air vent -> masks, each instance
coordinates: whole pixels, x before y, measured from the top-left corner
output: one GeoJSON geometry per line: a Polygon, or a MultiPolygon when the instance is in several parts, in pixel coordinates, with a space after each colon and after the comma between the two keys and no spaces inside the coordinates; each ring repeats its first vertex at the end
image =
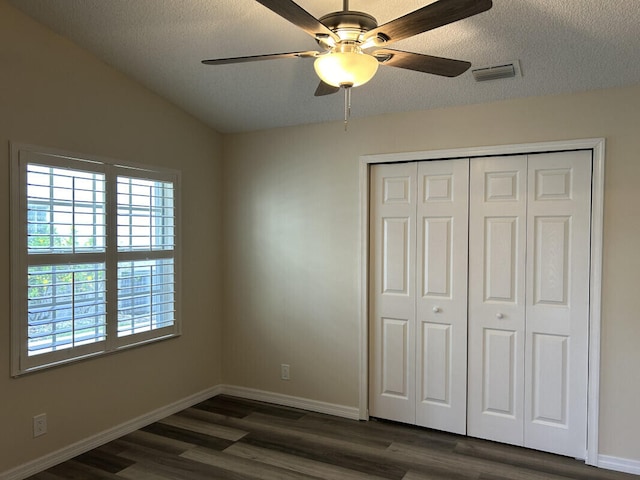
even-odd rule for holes
{"type": "Polygon", "coordinates": [[[472,69],[472,75],[477,82],[501,79],[506,78],[510,78],[521,75],[520,70],[519,63],[518,60],[510,62],[492,66],[481,67],[472,69]]]}

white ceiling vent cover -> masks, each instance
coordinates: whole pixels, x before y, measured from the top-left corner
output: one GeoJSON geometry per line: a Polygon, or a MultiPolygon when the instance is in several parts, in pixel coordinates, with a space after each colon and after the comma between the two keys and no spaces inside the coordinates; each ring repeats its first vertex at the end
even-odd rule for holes
{"type": "Polygon", "coordinates": [[[475,68],[471,71],[474,78],[477,82],[493,80],[516,77],[517,76],[521,76],[519,61],[515,60],[510,62],[492,66],[488,66],[475,68]]]}

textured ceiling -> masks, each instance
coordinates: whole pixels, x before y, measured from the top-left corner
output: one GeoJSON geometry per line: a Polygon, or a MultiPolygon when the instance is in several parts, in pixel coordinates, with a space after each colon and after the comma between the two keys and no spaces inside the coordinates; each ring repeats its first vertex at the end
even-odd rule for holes
{"type": "MultiPolygon", "coordinates": [[[[9,0],[14,6],[71,40],[221,132],[240,132],[283,126],[341,120],[343,110],[342,95],[313,97],[318,82],[311,59],[289,59],[221,66],[204,66],[201,59],[317,49],[313,38],[253,0],[9,0]]],[[[580,91],[640,83],[640,0],[493,0],[492,10],[394,44],[393,48],[470,61],[476,67],[520,60],[522,77],[476,84],[469,72],[452,79],[382,66],[373,81],[352,91],[352,117],[359,117],[521,97],[580,91]]],[[[432,2],[428,0],[351,0],[349,9],[368,12],[382,24],[432,2]]],[[[299,0],[299,5],[316,17],[342,9],[342,0],[299,0]]]]}

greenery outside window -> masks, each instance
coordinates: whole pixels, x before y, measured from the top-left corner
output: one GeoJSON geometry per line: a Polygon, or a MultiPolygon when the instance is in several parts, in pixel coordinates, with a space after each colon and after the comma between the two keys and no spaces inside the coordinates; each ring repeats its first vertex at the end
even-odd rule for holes
{"type": "Polygon", "coordinates": [[[76,155],[27,146],[12,146],[12,373],[16,375],[54,365],[178,335],[180,331],[179,305],[178,204],[179,172],[94,158],[80,158],[76,155]]]}

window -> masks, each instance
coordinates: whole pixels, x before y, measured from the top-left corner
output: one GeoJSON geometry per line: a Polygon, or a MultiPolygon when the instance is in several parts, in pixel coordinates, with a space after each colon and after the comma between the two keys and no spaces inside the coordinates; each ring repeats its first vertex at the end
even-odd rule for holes
{"type": "Polygon", "coordinates": [[[12,353],[14,375],[94,355],[103,354],[147,342],[175,336],[180,333],[179,300],[178,222],[178,172],[122,164],[102,159],[80,159],[76,156],[24,146],[13,146],[12,151],[12,353]]]}

